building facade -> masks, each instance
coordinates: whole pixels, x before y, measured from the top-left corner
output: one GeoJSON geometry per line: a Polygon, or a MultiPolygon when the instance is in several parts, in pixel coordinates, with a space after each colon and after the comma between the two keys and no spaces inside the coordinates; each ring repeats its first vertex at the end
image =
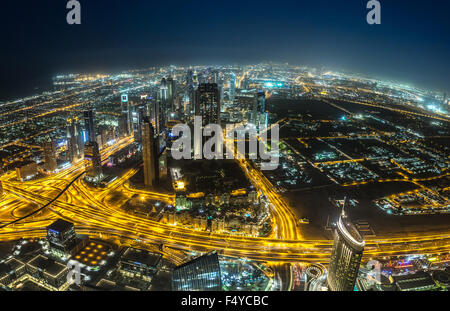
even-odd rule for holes
{"type": "Polygon", "coordinates": [[[173,272],[172,287],[173,291],[218,291],[222,290],[221,275],[218,255],[215,251],[207,254],[190,261],[175,268],[173,272]]]}
{"type": "Polygon", "coordinates": [[[43,147],[44,151],[44,153],[45,169],[50,172],[54,172],[57,168],[56,149],[54,142],[51,138],[47,136],[44,141],[43,147]]]}
{"type": "Polygon", "coordinates": [[[199,85],[198,89],[196,90],[195,103],[195,116],[202,116],[202,126],[205,126],[209,124],[220,124],[220,111],[221,107],[220,102],[220,94],[218,86],[216,83],[204,83],[199,85]]]}
{"type": "Polygon", "coordinates": [[[159,179],[159,175],[158,146],[158,141],[155,137],[154,129],[149,117],[145,117],[142,127],[142,152],[144,168],[144,182],[146,187],[151,187],[156,185],[159,179]]]}
{"type": "Polygon", "coordinates": [[[101,158],[97,142],[86,142],[84,150],[84,156],[86,172],[86,177],[89,181],[98,182],[102,177],[102,171],[101,158]]]}
{"type": "Polygon", "coordinates": [[[361,236],[357,230],[347,217],[343,209],[339,218],[335,232],[334,242],[329,266],[327,280],[329,290],[334,291],[353,291],[354,289],[359,270],[361,260],[365,244],[361,236]]]}
{"type": "Polygon", "coordinates": [[[55,255],[61,257],[67,257],[70,253],[72,249],[76,246],[77,242],[75,229],[73,223],[68,222],[62,219],[59,219],[47,227],[47,240],[49,244],[50,251],[55,255]]]}

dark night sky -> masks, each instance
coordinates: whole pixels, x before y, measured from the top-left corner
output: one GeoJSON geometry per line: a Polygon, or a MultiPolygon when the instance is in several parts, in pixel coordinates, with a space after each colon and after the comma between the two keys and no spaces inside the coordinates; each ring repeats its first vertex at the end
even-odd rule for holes
{"type": "Polygon", "coordinates": [[[163,64],[197,64],[254,63],[267,60],[331,68],[363,73],[382,78],[389,78],[436,90],[449,92],[450,52],[450,0],[380,0],[382,8],[381,25],[367,25],[366,20],[366,0],[333,0],[288,1],[282,0],[198,1],[104,0],[80,0],[82,8],[82,25],[66,25],[66,0],[39,0],[29,1],[3,0],[0,20],[2,32],[0,86],[0,100],[32,91],[34,86],[42,86],[54,73],[117,70],[163,64]]]}

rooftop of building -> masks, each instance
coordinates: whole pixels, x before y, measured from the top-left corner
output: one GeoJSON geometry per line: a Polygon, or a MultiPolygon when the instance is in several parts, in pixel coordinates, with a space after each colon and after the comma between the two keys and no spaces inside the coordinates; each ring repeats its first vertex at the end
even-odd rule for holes
{"type": "Polygon", "coordinates": [[[162,255],[158,253],[152,253],[145,250],[138,249],[134,248],[127,248],[121,257],[120,261],[134,262],[132,263],[144,264],[151,267],[156,267],[162,258],[162,255]]]}
{"type": "Polygon", "coordinates": [[[393,276],[394,281],[400,290],[408,290],[417,289],[435,286],[436,285],[433,279],[429,273],[422,271],[420,271],[413,274],[410,274],[393,276]]]}
{"type": "Polygon", "coordinates": [[[69,230],[73,227],[73,223],[66,221],[62,219],[58,219],[49,226],[46,228],[48,229],[59,232],[63,232],[69,230]]]}
{"type": "Polygon", "coordinates": [[[0,276],[2,272],[3,271],[7,271],[9,274],[9,272],[21,267],[24,266],[24,263],[19,260],[15,258],[11,258],[7,260],[4,263],[0,264],[0,276]]]}
{"type": "Polygon", "coordinates": [[[343,215],[341,215],[338,222],[338,230],[343,236],[345,240],[349,243],[356,249],[361,249],[364,247],[365,243],[360,233],[347,217],[343,215]]]}
{"type": "Polygon", "coordinates": [[[51,275],[52,276],[56,276],[68,268],[66,266],[52,259],[50,259],[42,255],[38,255],[28,262],[28,265],[42,270],[43,271],[51,275]]]}
{"type": "Polygon", "coordinates": [[[177,270],[184,267],[192,265],[200,261],[206,260],[210,261],[209,260],[217,261],[217,265],[219,265],[219,259],[218,255],[216,251],[212,251],[212,252],[206,254],[198,257],[194,259],[180,265],[175,268],[175,270],[177,270]]]}

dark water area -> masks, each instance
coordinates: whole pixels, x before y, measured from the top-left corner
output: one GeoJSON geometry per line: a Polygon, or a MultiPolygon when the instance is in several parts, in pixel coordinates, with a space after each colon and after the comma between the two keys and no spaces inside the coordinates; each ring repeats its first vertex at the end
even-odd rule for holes
{"type": "Polygon", "coordinates": [[[40,74],[32,73],[17,73],[13,74],[7,75],[0,77],[0,102],[4,101],[13,100],[24,97],[32,95],[39,94],[46,91],[52,91],[53,89],[52,74],[43,73],[45,74],[39,73],[40,74]]]}

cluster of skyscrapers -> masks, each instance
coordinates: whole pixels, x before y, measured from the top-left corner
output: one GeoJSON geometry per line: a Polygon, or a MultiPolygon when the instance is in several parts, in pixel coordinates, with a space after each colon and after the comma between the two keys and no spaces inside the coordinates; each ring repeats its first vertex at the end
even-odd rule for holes
{"type": "MultiPolygon", "coordinates": [[[[221,110],[223,109],[224,85],[226,89],[226,100],[231,101],[235,98],[236,84],[236,76],[231,72],[228,80],[224,81],[224,73],[208,68],[203,72],[195,73],[188,69],[184,81],[178,84],[183,87],[177,91],[177,81],[171,76],[163,77],[160,81],[158,90],[151,95],[141,95],[139,99],[125,93],[120,95],[121,111],[118,115],[118,128],[115,137],[125,137],[133,135],[135,142],[142,147],[145,186],[150,187],[157,185],[161,177],[167,174],[167,147],[170,147],[169,129],[180,121],[190,123],[193,116],[202,116],[202,128],[208,124],[221,124],[221,110]]],[[[86,169],[86,179],[95,183],[101,181],[103,177],[101,161],[99,149],[101,148],[96,135],[95,120],[95,112],[90,109],[83,112],[82,118],[74,117],[67,119],[67,136],[66,162],[73,163],[84,157],[86,169]]],[[[255,124],[258,129],[261,124],[267,123],[267,116],[265,104],[265,92],[261,91],[251,95],[248,122],[255,124]]],[[[43,142],[45,169],[50,172],[56,171],[58,166],[56,157],[60,150],[56,150],[55,142],[49,137],[43,142]]]]}
{"type": "MultiPolygon", "coordinates": [[[[102,177],[102,173],[101,160],[99,150],[99,146],[96,140],[94,117],[94,110],[87,110],[83,112],[84,126],[84,130],[82,130],[82,125],[78,117],[74,117],[67,119],[66,128],[66,132],[67,146],[65,154],[65,158],[69,163],[73,163],[83,158],[85,159],[86,173],[86,178],[91,181],[99,181],[102,177]]],[[[50,136],[46,136],[43,143],[44,157],[44,168],[49,172],[55,172],[58,167],[57,159],[58,151],[54,141],[50,136]]]]}

